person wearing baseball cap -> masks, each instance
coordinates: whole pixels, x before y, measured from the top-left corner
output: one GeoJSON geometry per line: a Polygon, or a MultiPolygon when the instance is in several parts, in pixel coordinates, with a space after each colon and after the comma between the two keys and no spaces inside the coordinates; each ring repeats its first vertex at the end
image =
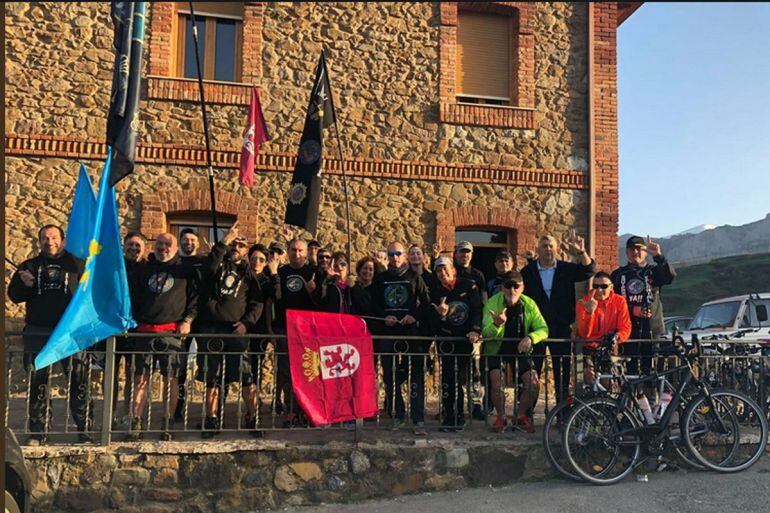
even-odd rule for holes
{"type": "Polygon", "coordinates": [[[313,266],[318,266],[317,258],[317,254],[319,250],[320,250],[322,246],[318,240],[312,239],[307,243],[308,253],[308,262],[313,266]]]}
{"type": "MultiPolygon", "coordinates": [[[[662,333],[663,318],[660,300],[660,288],[672,283],[676,275],[675,270],[663,255],[660,246],[648,236],[647,240],[635,234],[626,240],[626,250],[627,264],[614,270],[611,275],[614,291],[624,297],[627,303],[632,326],[630,339],[654,339],[656,334],[662,333]],[[654,263],[650,264],[647,261],[648,253],[652,255],[654,263]]],[[[624,353],[633,358],[626,367],[629,373],[636,374],[641,363],[642,372],[650,372],[652,363],[652,347],[651,343],[629,342],[623,346],[624,353]]]]}
{"type": "Polygon", "coordinates": [[[512,254],[506,250],[500,250],[495,257],[494,264],[497,274],[495,278],[487,282],[487,288],[489,296],[490,297],[502,290],[502,275],[513,269],[514,265],[514,259],[512,254]]]}
{"type": "Polygon", "coordinates": [[[435,281],[429,292],[432,306],[429,324],[432,336],[443,337],[464,337],[466,341],[442,341],[437,343],[437,352],[441,363],[442,417],[440,430],[446,432],[454,432],[463,431],[465,424],[465,399],[463,391],[463,385],[471,386],[470,361],[474,343],[479,340],[481,331],[482,306],[478,287],[473,281],[458,277],[451,258],[439,256],[434,263],[435,281]]]}
{"type": "Polygon", "coordinates": [[[454,264],[457,270],[458,277],[472,280],[478,288],[483,303],[487,302],[488,296],[486,289],[486,281],[483,273],[479,270],[471,266],[474,248],[470,242],[466,241],[460,241],[455,245],[454,258],[454,264]]]}

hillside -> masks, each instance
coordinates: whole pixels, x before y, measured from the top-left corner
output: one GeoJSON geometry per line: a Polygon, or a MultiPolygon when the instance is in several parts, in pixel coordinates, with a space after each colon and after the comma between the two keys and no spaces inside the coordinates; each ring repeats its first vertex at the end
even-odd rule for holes
{"type": "Polygon", "coordinates": [[[745,255],[716,259],[704,264],[699,264],[681,268],[677,267],[677,276],[674,283],[664,288],[662,295],[665,315],[692,315],[702,303],[708,300],[753,292],[770,292],[770,252],[761,254],[745,255]]]}
{"type": "MultiPolygon", "coordinates": [[[[724,225],[692,234],[680,234],[665,238],[656,239],[653,233],[653,238],[660,244],[664,253],[671,262],[688,265],[707,262],[713,259],[739,255],[757,254],[770,252],[770,213],[764,219],[739,226],[724,225]]],[[[625,242],[631,234],[621,234],[619,238],[619,262],[622,266],[626,262],[625,253],[625,242]]],[[[638,234],[644,237],[648,234],[638,234]]]]}

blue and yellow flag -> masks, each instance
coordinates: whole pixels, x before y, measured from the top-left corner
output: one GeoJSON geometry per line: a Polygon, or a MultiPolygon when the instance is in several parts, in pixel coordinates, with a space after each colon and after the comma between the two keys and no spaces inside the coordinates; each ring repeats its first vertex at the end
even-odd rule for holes
{"type": "Polygon", "coordinates": [[[124,332],[137,325],[132,316],[127,277],[122,251],[114,186],[109,185],[111,154],[108,150],[108,157],[100,180],[95,221],[90,239],[85,269],[75,294],[44,348],[35,359],[35,369],[41,369],[91,346],[99,341],[124,332]]]}
{"type": "Polygon", "coordinates": [[[88,248],[93,232],[97,201],[92,185],[84,164],[81,164],[78,180],[76,185],[72,207],[66,233],[66,249],[75,256],[85,260],[88,256],[88,248]]]}

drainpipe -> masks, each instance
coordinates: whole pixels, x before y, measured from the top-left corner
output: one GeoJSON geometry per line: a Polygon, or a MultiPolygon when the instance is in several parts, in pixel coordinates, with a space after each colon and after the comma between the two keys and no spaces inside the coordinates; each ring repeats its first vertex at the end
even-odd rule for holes
{"type": "Polygon", "coordinates": [[[594,81],[595,77],[594,66],[594,32],[595,28],[594,11],[594,5],[591,1],[587,3],[588,15],[588,142],[588,171],[589,193],[588,216],[588,250],[590,255],[596,258],[596,252],[597,248],[596,239],[596,201],[595,178],[595,126],[594,81]]]}

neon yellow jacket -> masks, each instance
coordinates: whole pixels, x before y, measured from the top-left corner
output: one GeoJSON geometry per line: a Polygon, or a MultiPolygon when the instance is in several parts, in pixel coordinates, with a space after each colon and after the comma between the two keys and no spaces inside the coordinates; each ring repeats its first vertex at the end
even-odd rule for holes
{"type": "MultiPolygon", "coordinates": [[[[496,355],[501,347],[506,325],[498,326],[494,324],[490,310],[496,315],[500,314],[505,307],[504,292],[499,292],[490,298],[484,307],[482,326],[482,336],[484,340],[483,355],[496,355]]],[[[547,325],[536,303],[530,298],[522,294],[520,297],[523,307],[524,331],[532,341],[533,345],[547,339],[549,333],[547,325]]]]}

